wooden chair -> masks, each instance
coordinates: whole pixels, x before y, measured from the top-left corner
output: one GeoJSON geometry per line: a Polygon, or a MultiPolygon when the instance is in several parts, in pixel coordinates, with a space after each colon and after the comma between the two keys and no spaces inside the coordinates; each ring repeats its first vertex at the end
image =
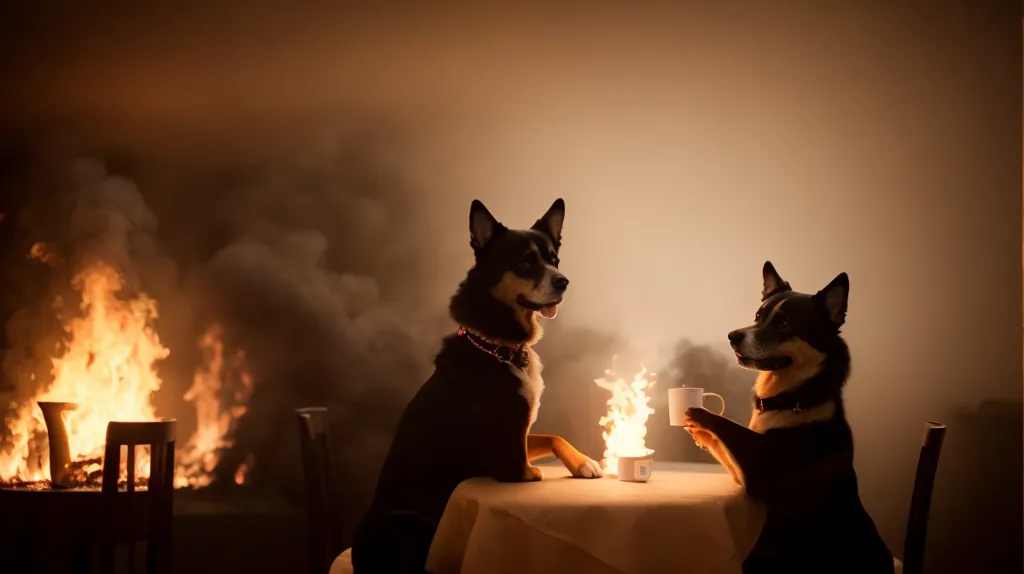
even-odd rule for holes
{"type": "MultiPolygon", "coordinates": [[[[339,556],[337,541],[340,533],[335,526],[334,515],[337,510],[330,460],[327,426],[327,407],[309,407],[296,410],[305,485],[305,501],[308,523],[309,553],[310,574],[327,574],[332,571],[332,564],[339,556]]],[[[351,572],[350,563],[347,572],[351,572]]]]}
{"type": "Polygon", "coordinates": [[[933,422],[927,422],[917,468],[908,521],[902,563],[896,558],[895,563],[896,572],[904,574],[922,574],[924,565],[926,534],[935,477],[946,428],[944,424],[933,422]]]}
{"type": "Polygon", "coordinates": [[[171,570],[171,541],[176,420],[154,422],[110,422],[107,428],[102,480],[103,533],[100,542],[100,567],[103,574],[115,572],[115,550],[117,545],[126,544],[128,552],[127,572],[134,574],[137,565],[136,552],[138,542],[145,541],[146,572],[150,574],[168,574],[171,570]],[[150,476],[146,491],[136,491],[136,446],[149,446],[151,459],[150,476]],[[127,473],[126,491],[118,492],[121,446],[127,447],[126,467],[127,473]]]}

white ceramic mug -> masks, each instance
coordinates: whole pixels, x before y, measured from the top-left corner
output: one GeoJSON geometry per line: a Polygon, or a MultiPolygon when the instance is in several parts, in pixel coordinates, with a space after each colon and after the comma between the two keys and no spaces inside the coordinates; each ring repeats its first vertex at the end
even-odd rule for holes
{"type": "Polygon", "coordinates": [[[725,402],[723,397],[719,394],[708,392],[704,392],[704,388],[690,387],[668,388],[669,414],[670,426],[683,426],[686,420],[686,413],[687,409],[697,407],[704,407],[704,398],[709,396],[717,398],[721,404],[721,408],[716,414],[723,415],[725,408],[725,402]]]}
{"type": "Polygon", "coordinates": [[[647,482],[651,477],[653,470],[653,463],[654,451],[650,450],[646,455],[633,457],[629,456],[623,456],[618,458],[617,469],[617,479],[621,481],[638,482],[647,482]]]}

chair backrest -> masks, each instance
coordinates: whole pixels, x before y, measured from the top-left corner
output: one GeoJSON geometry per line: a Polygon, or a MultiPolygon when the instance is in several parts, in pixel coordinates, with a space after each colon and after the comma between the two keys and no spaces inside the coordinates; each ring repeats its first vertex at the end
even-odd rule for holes
{"type": "Polygon", "coordinates": [[[336,511],[328,441],[327,407],[309,407],[295,410],[298,427],[305,485],[305,499],[308,523],[309,555],[309,565],[311,574],[327,574],[338,553],[336,541],[339,534],[335,529],[333,515],[336,511]]]}
{"type": "Polygon", "coordinates": [[[921,574],[923,570],[926,535],[934,482],[946,428],[944,424],[933,422],[927,422],[917,468],[908,521],[904,550],[904,574],[921,574]]]}
{"type": "Polygon", "coordinates": [[[131,534],[140,522],[146,529],[146,571],[150,573],[170,573],[170,559],[176,420],[165,420],[153,422],[108,422],[102,477],[102,490],[104,514],[104,534],[101,546],[101,569],[104,574],[114,571],[114,548],[118,542],[126,542],[128,549],[128,572],[134,573],[136,566],[136,538],[131,534]],[[136,446],[148,446],[150,450],[150,474],[146,491],[137,491],[136,446]],[[120,454],[122,446],[127,449],[126,464],[127,480],[125,492],[119,492],[118,486],[120,475],[120,454]]]}

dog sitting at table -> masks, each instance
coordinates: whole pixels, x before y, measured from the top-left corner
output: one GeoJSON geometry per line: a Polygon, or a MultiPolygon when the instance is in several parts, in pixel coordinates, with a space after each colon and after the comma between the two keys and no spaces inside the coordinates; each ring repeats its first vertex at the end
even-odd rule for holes
{"type": "Polygon", "coordinates": [[[601,477],[600,466],[559,436],[528,434],[537,414],[543,387],[540,360],[532,347],[543,335],[539,318],[554,319],[570,280],[558,268],[565,206],[559,198],[529,230],[510,230],[497,221],[480,201],[473,201],[470,210],[470,236],[476,262],[450,301],[450,315],[460,326],[458,332],[445,338],[435,361],[435,372],[417,393],[403,413],[380,475],[370,510],[355,533],[351,560],[356,574],[423,572],[430,544],[451,493],[461,481],[474,477],[492,477],[501,481],[518,482],[542,480],[542,472],[530,462],[553,455],[577,478],[601,477]]]}
{"type": "Polygon", "coordinates": [[[848,276],[843,272],[814,295],[796,293],[768,261],[763,266],[763,291],[753,325],[730,332],[727,336],[741,366],[758,372],[754,392],[754,412],[747,427],[701,408],[688,409],[687,429],[700,447],[711,452],[753,498],[766,504],[767,520],[759,540],[743,566],[746,574],[775,573],[855,574],[893,573],[894,560],[861,502],[854,465],[853,435],[845,415],[842,392],[851,368],[850,352],[839,331],[846,319],[849,288],[848,276]]]}

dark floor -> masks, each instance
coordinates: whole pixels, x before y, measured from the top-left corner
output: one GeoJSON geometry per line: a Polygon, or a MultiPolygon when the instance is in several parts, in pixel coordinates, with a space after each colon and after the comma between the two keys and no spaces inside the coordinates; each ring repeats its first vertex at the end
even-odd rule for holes
{"type": "Polygon", "coordinates": [[[305,515],[302,508],[282,501],[264,498],[237,499],[226,502],[189,498],[188,493],[177,497],[174,524],[174,572],[182,574],[221,574],[227,572],[264,573],[307,572],[307,545],[305,515]]]}

